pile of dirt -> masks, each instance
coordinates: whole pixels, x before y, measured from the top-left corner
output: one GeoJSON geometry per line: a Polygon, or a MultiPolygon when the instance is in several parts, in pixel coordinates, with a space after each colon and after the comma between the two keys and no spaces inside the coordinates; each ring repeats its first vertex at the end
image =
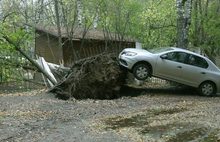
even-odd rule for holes
{"type": "Polygon", "coordinates": [[[121,70],[119,66],[116,58],[111,55],[105,55],[107,54],[103,55],[100,55],[84,59],[79,61],[73,65],[69,74],[57,85],[51,90],[51,92],[56,93],[58,97],[65,99],[67,99],[73,97],[76,99],[85,99],[89,98],[94,99],[111,99],[117,97],[121,87],[125,82],[126,74],[125,72],[121,70]]]}

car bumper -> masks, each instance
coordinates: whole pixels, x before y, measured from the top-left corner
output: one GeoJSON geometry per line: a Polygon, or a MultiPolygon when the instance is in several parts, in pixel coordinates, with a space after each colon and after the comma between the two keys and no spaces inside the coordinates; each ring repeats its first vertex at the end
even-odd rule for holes
{"type": "Polygon", "coordinates": [[[124,67],[130,70],[132,70],[132,68],[135,63],[135,59],[130,58],[132,57],[123,56],[125,55],[120,55],[119,58],[119,64],[124,67]]]}

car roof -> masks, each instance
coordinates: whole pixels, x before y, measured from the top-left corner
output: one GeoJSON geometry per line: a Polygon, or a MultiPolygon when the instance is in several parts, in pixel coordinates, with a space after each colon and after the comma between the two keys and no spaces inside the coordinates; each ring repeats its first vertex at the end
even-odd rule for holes
{"type": "Polygon", "coordinates": [[[171,50],[171,52],[175,51],[179,52],[178,51],[182,52],[180,51],[187,53],[198,56],[205,59],[208,63],[209,61],[209,65],[211,65],[211,68],[215,68],[216,70],[220,71],[220,69],[207,57],[199,54],[186,49],[174,47],[169,47],[174,50],[171,50]]]}
{"type": "Polygon", "coordinates": [[[170,47],[175,50],[173,51],[180,51],[188,53],[199,56],[205,58],[206,58],[206,57],[195,52],[193,52],[189,50],[181,48],[176,47],[170,47]]]}

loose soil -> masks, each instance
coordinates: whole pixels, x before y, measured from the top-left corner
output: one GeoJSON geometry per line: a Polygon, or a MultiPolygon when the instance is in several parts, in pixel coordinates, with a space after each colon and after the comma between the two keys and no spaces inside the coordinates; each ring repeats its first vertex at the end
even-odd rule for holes
{"type": "Polygon", "coordinates": [[[19,93],[0,93],[0,141],[5,142],[19,141],[32,142],[36,141],[43,142],[58,142],[62,141],[69,142],[110,142],[114,141],[135,142],[145,141],[154,142],[184,142],[189,141],[212,142],[220,141],[220,97],[201,97],[193,90],[187,88],[179,89],[166,89],[162,88],[152,89],[142,89],[133,90],[125,89],[123,96],[112,100],[95,100],[91,99],[81,100],[61,100],[54,97],[54,94],[49,93],[45,93],[45,89],[19,93]]]}

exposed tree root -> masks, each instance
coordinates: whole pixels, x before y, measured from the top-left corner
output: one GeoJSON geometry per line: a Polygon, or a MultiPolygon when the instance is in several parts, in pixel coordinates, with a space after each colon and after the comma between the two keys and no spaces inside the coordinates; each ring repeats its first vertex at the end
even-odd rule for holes
{"type": "Polygon", "coordinates": [[[111,99],[117,97],[118,94],[120,90],[120,87],[124,84],[126,75],[120,68],[117,62],[116,58],[115,58],[110,55],[100,55],[92,57],[81,60],[73,65],[70,72],[65,78],[50,91],[55,93],[59,96],[57,97],[65,98],[69,98],[73,97],[76,99],[84,99],[88,98],[97,99],[111,99]]]}

